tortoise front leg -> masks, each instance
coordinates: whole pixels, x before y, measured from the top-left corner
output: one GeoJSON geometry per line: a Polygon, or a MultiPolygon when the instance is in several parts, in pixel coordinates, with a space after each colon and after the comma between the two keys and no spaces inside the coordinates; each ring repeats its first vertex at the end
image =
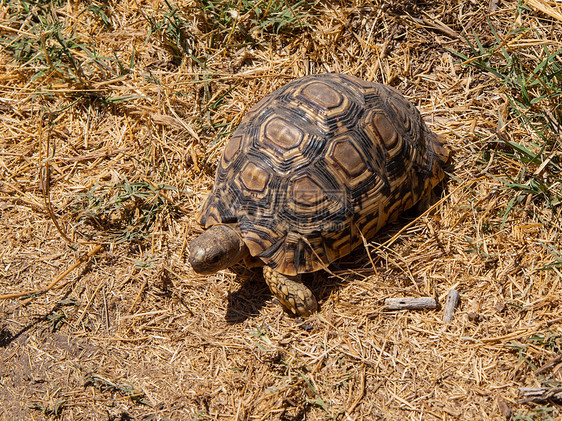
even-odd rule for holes
{"type": "Polygon", "coordinates": [[[286,308],[296,315],[305,317],[308,316],[317,310],[317,302],[311,290],[302,283],[298,278],[292,279],[276,271],[268,266],[264,266],[263,271],[264,277],[272,293],[282,304],[286,308]]]}

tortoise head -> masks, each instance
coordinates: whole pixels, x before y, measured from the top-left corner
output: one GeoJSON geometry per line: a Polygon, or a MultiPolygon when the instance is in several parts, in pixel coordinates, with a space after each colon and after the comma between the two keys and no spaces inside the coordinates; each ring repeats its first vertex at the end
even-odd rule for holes
{"type": "Polygon", "coordinates": [[[198,273],[203,274],[210,274],[229,267],[237,263],[250,254],[236,225],[232,225],[222,224],[213,226],[189,243],[189,262],[194,270],[198,273]]]}

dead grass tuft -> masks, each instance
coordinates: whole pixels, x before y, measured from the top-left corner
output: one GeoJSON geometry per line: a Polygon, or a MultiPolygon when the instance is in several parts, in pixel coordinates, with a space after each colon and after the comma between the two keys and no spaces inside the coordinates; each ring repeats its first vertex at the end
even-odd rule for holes
{"type": "Polygon", "coordinates": [[[88,419],[496,419],[559,419],[562,413],[556,393],[561,383],[561,262],[560,95],[562,34],[558,1],[425,2],[183,1],[53,2],[0,2],[0,290],[0,415],[4,420],[37,418],[88,419]],[[433,212],[401,221],[367,246],[370,256],[351,256],[333,267],[334,276],[310,280],[321,301],[321,311],[302,325],[281,312],[257,273],[225,271],[206,278],[193,273],[186,263],[186,244],[199,230],[194,221],[197,206],[211,187],[215,165],[226,141],[246,111],[260,98],[295,77],[327,71],[343,72],[395,86],[419,106],[433,130],[445,137],[456,158],[443,199],[433,212]],[[461,302],[451,323],[443,323],[441,310],[383,312],[384,298],[436,296],[442,304],[452,287],[460,292],[461,302]]]}

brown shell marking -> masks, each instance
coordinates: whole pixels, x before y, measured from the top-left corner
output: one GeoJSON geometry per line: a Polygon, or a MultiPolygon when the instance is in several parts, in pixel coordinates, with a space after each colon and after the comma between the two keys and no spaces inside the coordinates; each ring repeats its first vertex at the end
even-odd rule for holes
{"type": "Polygon", "coordinates": [[[252,162],[248,162],[242,169],[239,176],[242,184],[246,189],[253,191],[260,192],[264,191],[270,178],[270,174],[265,170],[261,168],[252,162]]]}
{"type": "Polygon", "coordinates": [[[443,178],[443,166],[449,154],[437,137],[427,128],[417,109],[392,88],[341,74],[323,74],[297,79],[264,98],[248,112],[226,146],[218,168],[213,189],[200,210],[198,221],[207,228],[217,223],[238,222],[243,237],[251,253],[279,272],[288,275],[316,271],[350,252],[362,243],[361,233],[368,239],[425,195],[443,178]]]}

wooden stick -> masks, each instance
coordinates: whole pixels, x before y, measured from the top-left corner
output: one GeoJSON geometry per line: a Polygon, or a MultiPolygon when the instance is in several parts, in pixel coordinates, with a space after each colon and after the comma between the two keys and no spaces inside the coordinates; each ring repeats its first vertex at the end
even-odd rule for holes
{"type": "Polygon", "coordinates": [[[457,290],[451,289],[448,294],[444,305],[443,318],[443,323],[450,323],[453,319],[455,310],[458,305],[460,300],[460,296],[457,290]]]}
{"type": "Polygon", "coordinates": [[[538,403],[544,403],[548,401],[558,401],[562,400],[562,387],[539,387],[535,388],[529,387],[520,388],[520,395],[524,398],[519,401],[522,403],[527,403],[531,402],[538,403]]]}
{"type": "Polygon", "coordinates": [[[401,298],[388,298],[385,300],[384,309],[387,310],[412,310],[429,309],[433,309],[437,308],[437,302],[435,298],[431,297],[405,297],[401,298]]]}

